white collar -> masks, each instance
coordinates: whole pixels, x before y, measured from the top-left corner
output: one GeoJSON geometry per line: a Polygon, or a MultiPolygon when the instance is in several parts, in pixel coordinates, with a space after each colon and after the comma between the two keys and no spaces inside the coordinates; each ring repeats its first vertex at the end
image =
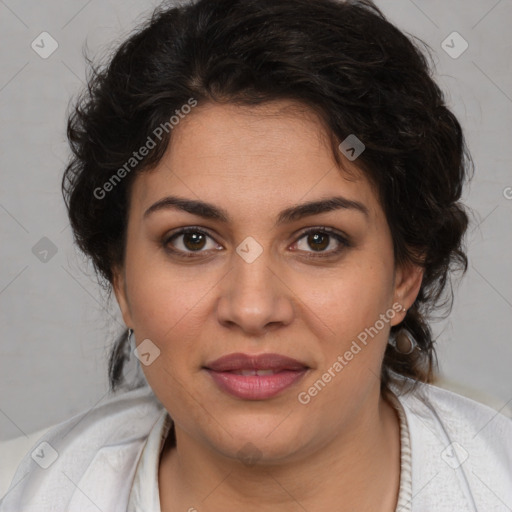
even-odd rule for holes
{"type": "MultiPolygon", "coordinates": [[[[0,512],[99,512],[126,512],[139,460],[150,434],[154,432],[152,440],[157,443],[164,408],[148,386],[112,396],[105,402],[53,427],[40,438],[20,463],[8,491],[0,502],[0,512]],[[41,461],[52,462],[46,469],[42,468],[41,461]]],[[[406,498],[412,512],[475,512],[479,510],[501,510],[512,505],[512,421],[493,409],[451,392],[420,382],[415,392],[402,394],[398,388],[392,389],[404,409],[410,434],[410,447],[412,454],[412,494],[410,501],[406,498]]],[[[153,468],[157,475],[156,462],[153,468]]]]}

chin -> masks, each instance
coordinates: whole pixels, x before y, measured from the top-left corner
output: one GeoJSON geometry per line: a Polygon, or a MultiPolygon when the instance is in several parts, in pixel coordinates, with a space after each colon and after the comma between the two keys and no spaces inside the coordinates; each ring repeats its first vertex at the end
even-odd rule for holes
{"type": "Polygon", "coordinates": [[[247,466],[267,464],[272,465],[286,462],[298,458],[302,445],[305,449],[309,442],[304,437],[304,426],[288,421],[293,415],[287,418],[287,413],[279,415],[258,413],[249,415],[239,416],[230,420],[227,416],[223,416],[224,421],[214,437],[207,435],[212,448],[229,459],[237,459],[247,466]]]}

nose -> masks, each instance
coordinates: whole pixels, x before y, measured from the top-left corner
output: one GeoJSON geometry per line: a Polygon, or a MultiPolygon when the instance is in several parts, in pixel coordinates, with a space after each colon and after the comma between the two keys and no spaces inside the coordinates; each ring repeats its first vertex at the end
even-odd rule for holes
{"type": "Polygon", "coordinates": [[[218,320],[224,327],[237,328],[245,334],[258,337],[264,336],[270,330],[288,325],[292,322],[295,311],[292,292],[278,271],[272,269],[268,250],[264,250],[260,256],[250,263],[237,254],[233,254],[233,260],[231,269],[220,284],[220,296],[217,303],[217,314],[218,320]]]}

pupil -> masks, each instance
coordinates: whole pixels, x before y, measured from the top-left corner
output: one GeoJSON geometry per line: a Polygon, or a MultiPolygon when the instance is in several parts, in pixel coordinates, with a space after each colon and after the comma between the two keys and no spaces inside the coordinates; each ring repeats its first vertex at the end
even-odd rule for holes
{"type": "Polygon", "coordinates": [[[309,236],[308,239],[308,243],[310,243],[317,244],[317,248],[324,249],[328,246],[328,241],[327,243],[328,236],[324,234],[320,234],[316,233],[314,234],[309,236]],[[322,245],[320,241],[321,246],[318,245],[320,238],[324,242],[322,245]]]}
{"type": "Polygon", "coordinates": [[[185,246],[189,249],[201,249],[204,244],[204,237],[202,234],[198,233],[185,233],[184,236],[184,242],[185,246]],[[191,244],[187,242],[187,241],[191,241],[191,244]],[[200,244],[203,243],[203,245],[200,244]]]}

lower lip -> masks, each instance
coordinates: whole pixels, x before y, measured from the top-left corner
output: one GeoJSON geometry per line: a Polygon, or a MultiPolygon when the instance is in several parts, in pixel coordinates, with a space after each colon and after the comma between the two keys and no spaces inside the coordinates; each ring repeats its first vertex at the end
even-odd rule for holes
{"type": "Polygon", "coordinates": [[[256,375],[246,376],[236,374],[229,372],[217,372],[206,368],[206,370],[220,389],[235,397],[250,400],[263,400],[273,397],[277,395],[294,384],[303,377],[307,369],[297,371],[285,370],[272,375],[268,375],[260,376],[256,375]]]}

